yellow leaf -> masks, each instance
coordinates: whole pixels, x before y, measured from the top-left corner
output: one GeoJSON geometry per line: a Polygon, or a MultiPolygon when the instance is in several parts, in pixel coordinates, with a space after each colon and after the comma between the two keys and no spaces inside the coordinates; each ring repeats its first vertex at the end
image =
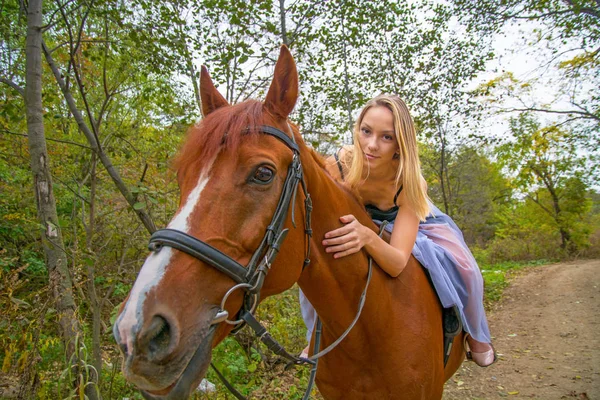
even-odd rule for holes
{"type": "Polygon", "coordinates": [[[5,355],[2,367],[2,372],[7,373],[9,372],[11,366],[11,362],[12,354],[8,349],[5,353],[5,355]]]}
{"type": "Polygon", "coordinates": [[[519,394],[519,391],[511,391],[507,393],[510,395],[515,395],[519,394]]]}

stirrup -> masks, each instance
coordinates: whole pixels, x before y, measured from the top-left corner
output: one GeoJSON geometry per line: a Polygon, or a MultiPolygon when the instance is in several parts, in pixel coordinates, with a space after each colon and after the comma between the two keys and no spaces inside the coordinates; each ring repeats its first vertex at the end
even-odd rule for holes
{"type": "Polygon", "coordinates": [[[481,367],[488,367],[496,363],[497,359],[497,354],[492,344],[490,343],[491,349],[487,351],[482,353],[472,352],[468,344],[467,339],[471,335],[465,332],[463,342],[463,346],[465,351],[466,359],[473,362],[481,367]],[[490,363],[484,364],[487,360],[493,353],[493,359],[490,363]]]}

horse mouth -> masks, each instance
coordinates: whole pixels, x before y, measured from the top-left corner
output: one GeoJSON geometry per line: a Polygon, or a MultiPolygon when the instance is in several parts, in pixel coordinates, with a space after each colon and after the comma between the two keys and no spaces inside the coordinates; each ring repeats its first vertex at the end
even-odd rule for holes
{"type": "Polygon", "coordinates": [[[179,400],[188,398],[192,390],[198,385],[206,373],[210,362],[210,357],[212,349],[212,341],[217,325],[212,325],[207,335],[201,341],[187,365],[177,379],[169,386],[160,390],[141,390],[142,395],[149,400],[179,400]]]}

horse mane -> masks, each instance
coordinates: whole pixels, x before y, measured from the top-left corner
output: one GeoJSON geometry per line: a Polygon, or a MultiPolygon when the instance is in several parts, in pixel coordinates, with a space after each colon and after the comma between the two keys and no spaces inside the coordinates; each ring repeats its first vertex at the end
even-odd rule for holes
{"type": "Polygon", "coordinates": [[[199,169],[210,161],[222,150],[236,151],[240,144],[242,136],[251,137],[255,140],[258,136],[256,128],[264,123],[262,102],[255,100],[247,100],[232,106],[226,106],[216,109],[199,122],[190,128],[181,148],[172,165],[176,172],[190,168],[199,169]]]}
{"type": "MultiPolygon", "coordinates": [[[[264,114],[263,103],[257,100],[250,99],[232,106],[226,106],[216,109],[198,123],[192,126],[188,131],[187,136],[178,154],[173,161],[172,166],[175,171],[181,171],[189,169],[198,170],[212,160],[215,155],[224,150],[235,152],[240,145],[242,137],[246,140],[258,140],[259,134],[256,128],[264,124],[264,114]]],[[[321,169],[349,196],[362,205],[362,201],[358,192],[342,182],[338,182],[328,171],[324,157],[311,147],[304,144],[299,128],[294,124],[289,124],[298,143],[303,143],[310,155],[317,165],[321,169]]]]}
{"type": "Polygon", "coordinates": [[[348,197],[353,199],[362,206],[363,204],[362,199],[359,193],[357,188],[353,188],[343,182],[338,180],[331,175],[327,167],[327,162],[324,156],[319,153],[311,147],[306,146],[312,158],[320,169],[322,169],[330,178],[334,182],[344,191],[348,197]]]}

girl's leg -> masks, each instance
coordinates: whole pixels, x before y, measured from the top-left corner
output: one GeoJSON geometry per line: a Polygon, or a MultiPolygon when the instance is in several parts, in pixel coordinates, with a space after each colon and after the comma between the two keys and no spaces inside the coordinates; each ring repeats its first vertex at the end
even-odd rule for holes
{"type": "Polygon", "coordinates": [[[308,344],[301,352],[300,357],[307,358],[310,345],[310,341],[312,336],[312,331],[313,331],[317,316],[316,312],[300,288],[299,290],[299,297],[301,309],[301,313],[305,324],[307,328],[306,340],[308,344]]]}

